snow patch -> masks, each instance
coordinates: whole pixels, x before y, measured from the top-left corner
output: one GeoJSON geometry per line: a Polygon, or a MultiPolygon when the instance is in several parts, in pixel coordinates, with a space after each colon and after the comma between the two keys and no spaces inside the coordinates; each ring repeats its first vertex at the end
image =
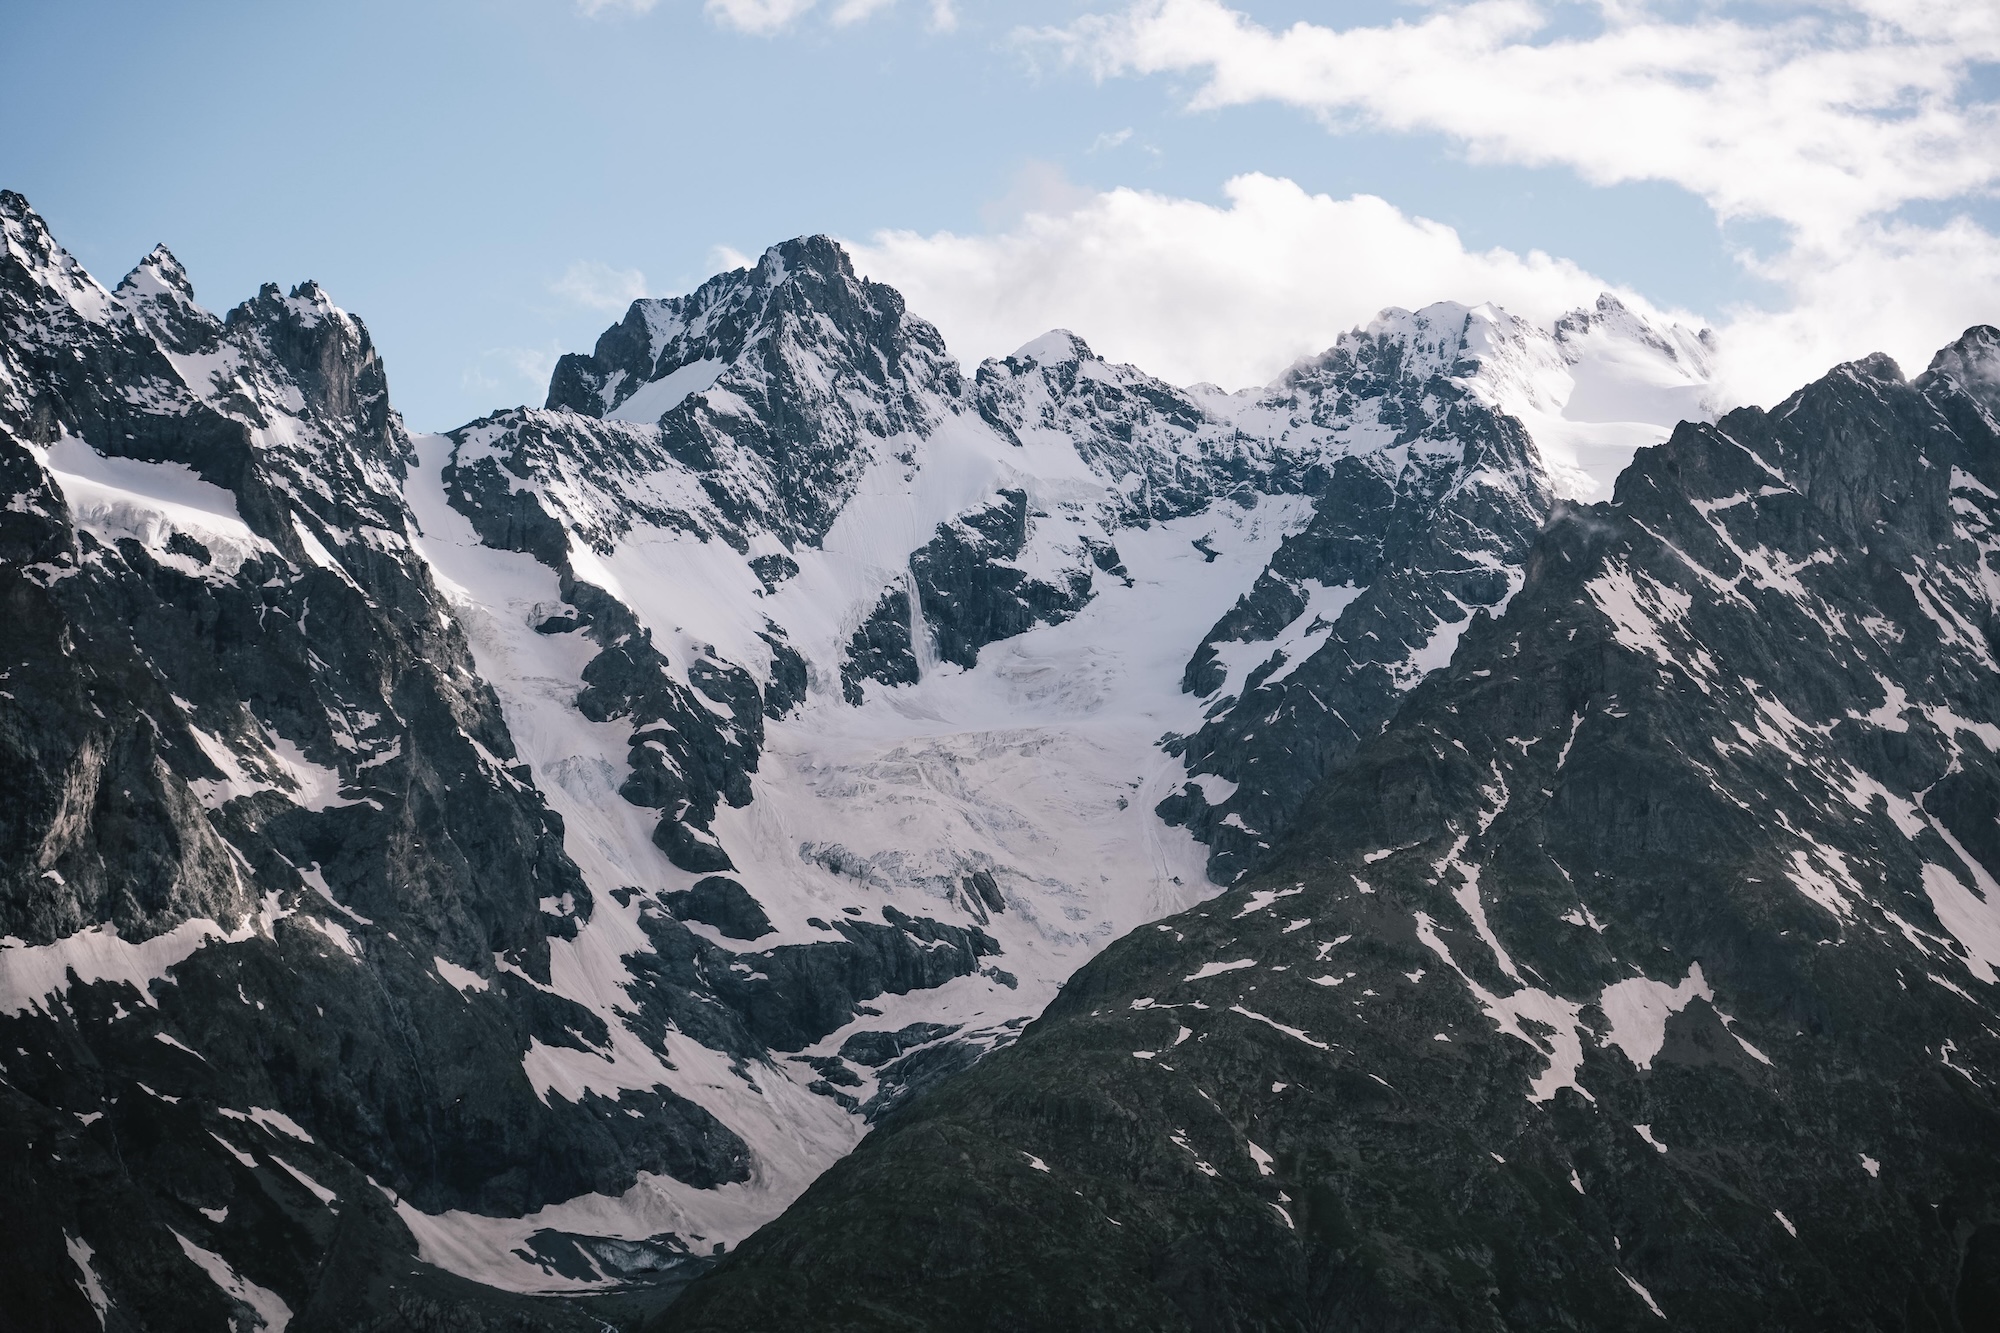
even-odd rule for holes
{"type": "Polygon", "coordinates": [[[219,1114],[226,1118],[246,1123],[253,1123],[270,1130],[278,1132],[310,1145],[314,1142],[311,1136],[291,1118],[281,1112],[253,1106],[247,1113],[229,1108],[217,1108],[219,1114]]]}
{"type": "Polygon", "coordinates": [[[162,934],[136,944],[121,939],[114,923],[92,927],[45,945],[9,945],[0,940],[0,1013],[17,1015],[43,1011],[45,1004],[68,991],[72,972],[77,984],[126,983],[135,988],[144,1004],[155,1005],[150,989],[153,983],[171,981],[170,971],[209,943],[242,943],[257,935],[269,935],[270,924],[290,914],[278,908],[276,895],[269,895],[260,910],[232,931],[205,917],[186,921],[162,934]]]}
{"type": "Polygon", "coordinates": [[[75,522],[109,547],[126,538],[138,541],[155,560],[196,578],[233,577],[247,559],[277,553],[269,542],[253,533],[242,519],[233,493],[201,479],[192,468],[180,463],[155,463],[104,455],[66,433],[49,447],[28,446],[60,490],[75,522]],[[199,563],[195,556],[168,550],[168,541],[178,531],[208,550],[213,567],[199,563]]]}
{"type": "Polygon", "coordinates": [[[1667,1020],[1697,998],[1713,1001],[1713,993],[1703,976],[1699,963],[1694,963],[1681,984],[1674,986],[1637,976],[1604,988],[1598,1002],[1613,1027],[1604,1044],[1618,1046],[1638,1069],[1646,1070],[1664,1045],[1667,1020]]]}
{"type": "Polygon", "coordinates": [[[438,975],[448,984],[461,991],[487,992],[490,988],[490,981],[475,972],[452,963],[439,956],[434,956],[433,962],[438,975]]]}
{"type": "Polygon", "coordinates": [[[197,1245],[169,1227],[187,1258],[203,1271],[217,1287],[233,1300],[247,1308],[256,1324],[272,1333],[282,1333],[293,1315],[290,1309],[277,1294],[242,1277],[220,1256],[197,1245]]]}
{"type": "Polygon", "coordinates": [[[1648,1290],[1621,1269],[1616,1269],[1620,1277],[1625,1281],[1629,1288],[1643,1300],[1649,1310],[1656,1316],[1664,1320],[1666,1316],[1648,1290]]]}
{"type": "Polygon", "coordinates": [[[69,1257],[80,1273],[79,1284],[95,1315],[101,1329],[105,1326],[110,1304],[93,1263],[94,1251],[91,1246],[79,1238],[64,1232],[64,1240],[69,1257]]]}
{"type": "Polygon", "coordinates": [[[712,359],[701,359],[679,367],[660,378],[646,383],[616,407],[604,414],[604,420],[650,425],[658,422],[660,418],[691,394],[706,390],[713,386],[727,367],[726,363],[712,359]]]}

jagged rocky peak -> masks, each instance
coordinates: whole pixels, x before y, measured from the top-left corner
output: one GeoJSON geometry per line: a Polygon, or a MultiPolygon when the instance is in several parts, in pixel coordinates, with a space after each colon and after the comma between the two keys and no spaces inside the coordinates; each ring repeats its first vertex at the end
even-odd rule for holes
{"type": "Polygon", "coordinates": [[[453,433],[468,510],[521,503],[500,496],[498,466],[543,486],[543,507],[563,511],[561,522],[601,547],[634,520],[719,536],[741,548],[760,530],[787,546],[821,542],[871,465],[893,461],[910,467],[916,446],[965,410],[962,374],[933,327],[908,313],[896,291],[857,276],[845,251],[826,237],[805,237],[775,246],[754,266],[721,274],[684,297],[635,300],[624,320],[603,334],[592,356],[565,356],[556,367],[545,409],[503,412],[453,433]]]}
{"type": "Polygon", "coordinates": [[[1927,379],[1948,379],[1979,404],[1993,417],[2000,418],[2000,330],[1990,325],[1979,325],[1970,328],[1959,338],[1936,354],[1925,373],[1927,379]]]}
{"type": "Polygon", "coordinates": [[[1537,374],[1559,369],[1562,363],[1552,332],[1490,304],[1473,306],[1445,300],[1414,311],[1388,307],[1368,323],[1341,335],[1327,351],[1298,361],[1273,384],[1271,392],[1325,399],[1328,413],[1351,412],[1357,403],[1402,389],[1420,388],[1439,378],[1482,387],[1495,402],[1505,394],[1502,385],[1533,384],[1537,374]]]}
{"type": "Polygon", "coordinates": [[[1709,327],[1694,328],[1680,322],[1635,310],[1612,292],[1600,293],[1591,308],[1574,310],[1556,319],[1552,330],[1557,342],[1572,350],[1594,338],[1608,338],[1645,346],[1670,361],[1686,364],[1704,376],[1712,371],[1717,337],[1709,327]]]}
{"type": "MultiPolygon", "coordinates": [[[[901,296],[891,288],[857,276],[845,250],[830,237],[809,235],[774,246],[752,267],[719,274],[685,297],[635,299],[624,320],[602,334],[592,355],[564,355],[554,372],[546,406],[617,420],[651,424],[692,393],[706,390],[755,348],[760,370],[775,378],[809,360],[858,378],[872,395],[937,387],[956,392],[956,371],[935,328],[908,315],[901,296]]],[[[919,411],[908,424],[922,426],[925,416],[919,411]]]]}
{"type": "Polygon", "coordinates": [[[0,194],[0,226],[6,240],[4,289],[11,332],[21,348],[82,341],[117,348],[121,364],[99,367],[105,374],[77,385],[77,398],[65,404],[71,429],[115,453],[160,448],[162,443],[134,432],[132,445],[124,445],[125,431],[109,424],[139,409],[136,382],[119,395],[106,395],[107,380],[118,375],[150,384],[150,395],[190,396],[204,407],[261,427],[292,410],[286,396],[293,388],[304,394],[306,415],[359,416],[378,442],[395,433],[387,413],[385,383],[366,328],[336,307],[314,283],[300,284],[286,297],[273,285],[220,320],[197,304],[185,266],[163,245],[157,246],[109,292],[54,240],[42,219],[18,193],[0,194]]]}
{"type": "Polygon", "coordinates": [[[1036,363],[1046,366],[1053,366],[1099,360],[1084,338],[1067,329],[1056,328],[1030,340],[1004,360],[1036,363]]]}
{"type": "Polygon", "coordinates": [[[1470,308],[1444,302],[1414,313],[1393,311],[1353,337],[1363,347],[1373,346],[1373,364],[1400,364],[1390,348],[1399,344],[1423,349],[1411,369],[1441,374],[1521,423],[1534,438],[1540,458],[1558,494],[1574,500],[1604,500],[1636,449],[1660,441],[1679,420],[1712,420],[1718,410],[1713,333],[1634,307],[1606,292],[1589,308],[1569,312],[1545,328],[1489,305],[1470,308]]]}
{"type": "Polygon", "coordinates": [[[161,242],[114,288],[114,294],[129,300],[156,298],[178,303],[194,303],[194,292],[191,280],[183,265],[165,244],[161,242]]]}
{"type": "Polygon", "coordinates": [[[101,321],[109,315],[110,295],[70,254],[57,244],[43,220],[22,195],[10,190],[0,190],[0,234],[5,244],[5,271],[0,278],[19,298],[34,293],[37,304],[51,300],[60,302],[85,319],[101,321]]]}
{"type": "Polygon", "coordinates": [[[277,284],[263,284],[256,296],[230,311],[225,322],[229,329],[254,339],[264,352],[287,372],[311,411],[350,423],[357,435],[399,463],[407,448],[401,426],[390,406],[385,368],[363,322],[337,306],[315,281],[306,280],[285,293],[277,284]]]}
{"type": "Polygon", "coordinates": [[[1664,422],[1712,417],[1713,334],[1633,309],[1611,293],[1603,293],[1591,308],[1572,311],[1545,327],[1494,306],[1439,302],[1416,311],[1388,308],[1367,325],[1342,335],[1331,350],[1296,364],[1273,388],[1336,389],[1357,395],[1367,384],[1424,383],[1436,375],[1455,380],[1526,423],[1540,440],[1553,419],[1571,422],[1664,422]]]}
{"type": "Polygon", "coordinates": [[[1007,357],[987,359],[976,373],[974,395],[980,414],[1010,441],[1021,444],[1021,431],[1035,429],[1061,431],[1076,439],[1088,462],[1117,474],[1131,462],[1120,446],[1178,451],[1192,432],[1221,424],[1186,391],[1167,384],[1133,366],[1103,360],[1079,335],[1058,328],[1029,341],[1007,357]]]}
{"type": "Polygon", "coordinates": [[[1528,342],[1533,326],[1493,306],[1472,307],[1446,300],[1413,311],[1395,307],[1385,309],[1366,325],[1342,334],[1328,351],[1302,361],[1281,377],[1281,384],[1299,384],[1363,374],[1385,381],[1425,381],[1438,374],[1470,376],[1481,360],[1480,353],[1512,343],[1518,345],[1528,342]]]}

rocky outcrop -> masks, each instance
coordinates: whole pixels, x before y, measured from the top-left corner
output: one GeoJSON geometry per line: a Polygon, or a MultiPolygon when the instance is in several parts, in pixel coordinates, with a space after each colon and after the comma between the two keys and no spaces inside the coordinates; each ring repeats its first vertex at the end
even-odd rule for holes
{"type": "Polygon", "coordinates": [[[1037,623],[1059,623],[1074,614],[1092,594],[1092,572],[1089,565],[1056,573],[1055,581],[1034,577],[1016,563],[1027,549],[1030,517],[1026,493],[1019,490],[1001,491],[993,503],[940,526],[935,537],[911,556],[910,563],[920,607],[940,659],[968,668],[976,665],[980,646],[1023,633],[1037,623]]]}
{"type": "Polygon", "coordinates": [[[885,590],[871,612],[851,637],[840,672],[843,696],[849,704],[858,706],[865,701],[862,683],[870,679],[888,686],[916,683],[920,674],[912,643],[910,597],[902,588],[885,590]]]}
{"type": "Polygon", "coordinates": [[[884,995],[934,989],[950,980],[977,972],[982,958],[999,953],[998,943],[981,931],[888,910],[883,924],[841,916],[823,926],[826,942],[778,946],[756,952],[735,952],[715,947],[670,916],[650,912],[640,920],[655,948],[634,960],[640,982],[632,990],[641,1007],[640,1031],[662,1031],[670,1023],[710,1047],[746,1060],[761,1057],[768,1051],[798,1052],[854,1021],[869,1001],[884,995]]]}

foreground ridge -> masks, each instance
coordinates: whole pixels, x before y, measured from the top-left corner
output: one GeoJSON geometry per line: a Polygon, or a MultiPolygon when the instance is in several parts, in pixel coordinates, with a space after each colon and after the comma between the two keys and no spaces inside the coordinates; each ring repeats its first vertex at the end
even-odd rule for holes
{"type": "Polygon", "coordinates": [[[2000,928],[2000,695],[1994,603],[2000,498],[2000,330],[1973,328],[1912,383],[1882,356],[1841,367],[1768,412],[1744,408],[1639,453],[1608,504],[1563,507],[1533,545],[1521,589],[1320,789],[1275,862],[1218,899],[1130,934],[1086,965],[1015,1045],[899,1113],[667,1312],[655,1328],[1134,1328],[1986,1328],[2000,1317],[2000,1039],[1994,1032],[2000,928]]]}

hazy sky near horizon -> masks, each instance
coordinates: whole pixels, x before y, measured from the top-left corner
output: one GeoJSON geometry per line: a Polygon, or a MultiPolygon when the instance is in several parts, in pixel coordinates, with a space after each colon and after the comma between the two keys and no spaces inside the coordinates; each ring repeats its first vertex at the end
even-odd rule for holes
{"type": "Polygon", "coordinates": [[[1305,3],[1300,0],[348,0],[340,5],[0,0],[9,38],[0,47],[0,185],[24,192],[66,246],[109,284],[161,240],[180,256],[210,309],[310,277],[369,324],[387,360],[393,398],[414,428],[438,429],[542,395],[556,354],[588,348],[634,295],[672,295],[788,236],[825,231],[848,241],[862,270],[899,286],[966,361],[1006,351],[1056,324],[1172,380],[1258,383],[1386,304],[1489,300],[1543,320],[1608,288],[1719,328],[1737,395],[1765,402],[1838,359],[1886,349],[1911,369],[1970,322],[2000,322],[2000,6],[1856,0],[1833,4],[1648,0],[1305,3]]]}

